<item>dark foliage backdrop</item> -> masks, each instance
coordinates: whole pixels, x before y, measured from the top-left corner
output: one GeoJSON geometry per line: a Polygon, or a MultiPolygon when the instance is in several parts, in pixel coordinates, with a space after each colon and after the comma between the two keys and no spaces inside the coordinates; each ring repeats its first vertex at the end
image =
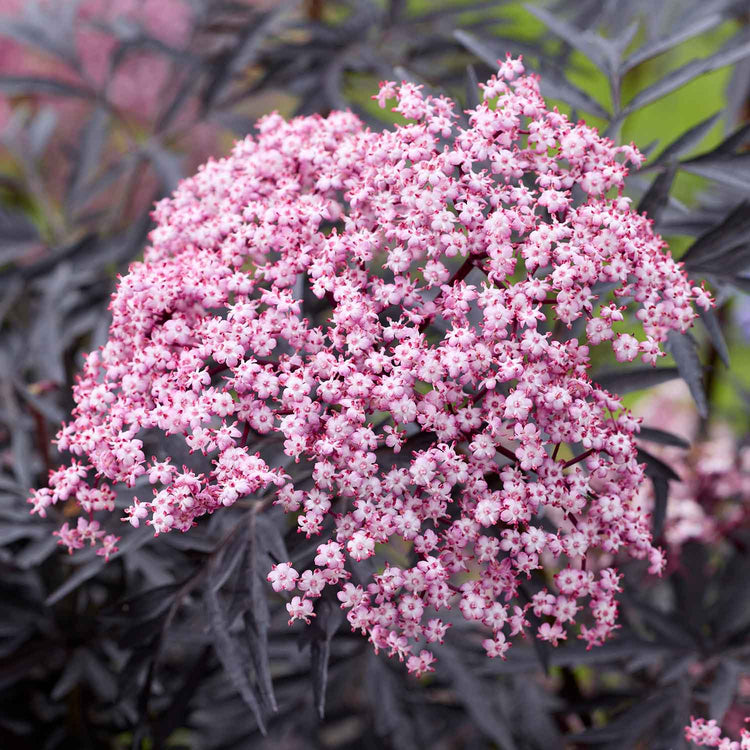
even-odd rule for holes
{"type": "MultiPolygon", "coordinates": [[[[750,17],[746,1],[558,0],[521,5],[515,2],[260,2],[217,0],[154,2],[2,2],[0,203],[0,746],[4,748],[408,748],[681,748],[690,714],[716,718],[736,733],[750,703],[750,540],[743,502],[750,502],[746,483],[717,491],[722,475],[700,464],[716,421],[731,423],[733,466],[741,473],[748,426],[747,353],[736,321],[750,283],[750,17]],[[212,153],[225,153],[232,138],[251,132],[255,118],[275,107],[288,114],[351,108],[371,122],[382,116],[368,98],[377,79],[412,79],[471,104],[476,80],[484,80],[509,50],[543,73],[544,93],[617,139],[638,131],[649,160],[630,178],[629,191],[682,256],[693,278],[708,280],[720,303],[693,335],[671,338],[672,366],[611,374],[603,363],[598,380],[617,393],[633,393],[682,376],[701,416],[691,435],[700,447],[689,452],[665,419],[643,437],[643,454],[655,495],[655,533],[662,539],[678,478],[665,456],[677,449],[686,472],[697,472],[694,499],[709,513],[730,501],[737,507],[722,532],[672,542],[669,572],[657,581],[634,562],[625,571],[621,631],[611,642],[589,651],[576,642],[553,650],[532,643],[512,650],[507,661],[488,661],[472,639],[455,637],[441,650],[437,674],[418,683],[348,630],[336,602],[322,601],[316,621],[307,629],[287,628],[284,602],[268,593],[265,577],[272,560],[305,560],[312,548],[277,511],[258,514],[241,505],[211,517],[186,535],[152,536],[128,527],[116,558],[108,564],[86,551],[68,558],[50,535],[75,508],[64,505],[45,519],[29,516],[28,494],[59,461],[50,439],[72,406],[70,391],[82,355],[105,341],[108,303],[117,276],[140,254],[150,225],[149,206],[212,153]],[[670,123],[638,113],[672,95],[670,123]],[[691,113],[703,95],[721,106],[697,123],[691,113]],[[673,98],[688,85],[690,100],[673,98]]],[[[123,509],[133,497],[124,492],[116,501],[123,509]]]]}

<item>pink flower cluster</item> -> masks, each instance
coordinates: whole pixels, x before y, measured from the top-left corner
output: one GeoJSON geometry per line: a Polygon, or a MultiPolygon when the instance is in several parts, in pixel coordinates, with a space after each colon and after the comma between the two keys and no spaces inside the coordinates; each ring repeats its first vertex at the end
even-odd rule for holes
{"type": "Polygon", "coordinates": [[[721,750],[750,750],[750,731],[741,728],[741,737],[739,741],[732,740],[728,737],[722,736],[722,731],[716,720],[708,720],[691,717],[691,724],[685,728],[685,739],[699,746],[715,747],[721,750]]]}
{"type": "MultiPolygon", "coordinates": [[[[687,387],[683,384],[669,383],[654,390],[634,407],[634,414],[642,418],[645,425],[656,426],[686,439],[691,445],[690,450],[669,446],[650,446],[649,450],[675,470],[681,481],[670,483],[669,498],[664,534],[670,550],[678,551],[680,546],[690,539],[697,539],[710,544],[724,540],[736,530],[747,525],[750,520],[750,447],[738,443],[736,434],[729,424],[716,419],[712,420],[707,435],[698,436],[699,423],[687,387]]],[[[644,507],[651,508],[653,504],[653,489],[651,483],[645,483],[641,489],[641,500],[644,507]]]]}
{"type": "MultiPolygon", "coordinates": [[[[351,626],[420,675],[432,667],[428,644],[443,640],[449,607],[485,629],[487,654],[504,657],[513,637],[527,630],[555,645],[574,628],[590,646],[602,642],[616,628],[618,575],[607,563],[618,550],[649,561],[654,574],[664,566],[637,495],[645,476],[633,443],[639,422],[588,377],[590,345],[611,345],[618,360],[654,362],[669,331],[687,329],[695,317],[692,304],[711,305],[707,292],[691,285],[645,217],[633,212],[621,192],[627,171],[622,162],[643,159],[633,146],[620,146],[545,106],[535,76],[524,75],[520,60],[508,59],[483,87],[485,102],[469,112],[469,127],[458,127],[452,101],[425,95],[412,83],[382,83],[378,101],[394,99],[406,122],[391,131],[371,132],[351,112],[284,120],[274,113],[259,121],[257,137],[238,142],[229,158],[210,162],[155,209],[156,228],[143,258],[118,283],[108,344],[89,355],[76,388],[74,419],[58,433],[58,446],[88,461],[54,473],[49,487],[32,496],[35,512],[74,495],[91,514],[111,509],[110,486],[148,477],[154,497],[135,501],[125,517],[134,527],[145,522],[157,534],[192,527],[197,519],[250,494],[270,491],[306,537],[323,536],[311,569],[299,571],[283,560],[268,575],[274,590],[293,594],[288,606],[291,620],[315,617],[315,600],[333,585],[351,626]],[[184,438],[191,451],[213,461],[205,471],[146,458],[141,438],[148,429],[184,438]],[[297,481],[262,459],[250,446],[279,438],[279,459],[300,463],[297,481]],[[547,571],[547,586],[524,597],[521,586],[536,571],[547,571]],[[348,580],[358,565],[363,576],[376,569],[364,586],[348,580]],[[582,338],[559,336],[579,320],[582,338]]],[[[74,550],[97,532],[68,530],[60,541],[74,550]]]]}

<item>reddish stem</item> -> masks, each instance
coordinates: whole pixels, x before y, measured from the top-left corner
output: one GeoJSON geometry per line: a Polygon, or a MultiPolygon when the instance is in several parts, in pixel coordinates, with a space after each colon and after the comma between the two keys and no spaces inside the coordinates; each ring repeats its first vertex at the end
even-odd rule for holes
{"type": "MultiPolygon", "coordinates": [[[[452,286],[456,283],[464,279],[470,272],[474,266],[474,259],[481,256],[471,256],[471,255],[466,258],[464,262],[456,271],[447,283],[447,286],[452,286]]],[[[422,332],[427,328],[432,321],[432,315],[422,323],[419,328],[419,331],[422,332]]],[[[443,293],[441,288],[441,290],[432,302],[436,302],[439,300],[443,293]]]]}
{"type": "Polygon", "coordinates": [[[501,445],[496,446],[496,450],[504,456],[516,463],[519,462],[514,452],[507,448],[501,445]]]}
{"type": "Polygon", "coordinates": [[[576,457],[564,463],[563,468],[567,468],[576,464],[584,460],[593,453],[594,453],[594,449],[590,449],[576,457]]]}

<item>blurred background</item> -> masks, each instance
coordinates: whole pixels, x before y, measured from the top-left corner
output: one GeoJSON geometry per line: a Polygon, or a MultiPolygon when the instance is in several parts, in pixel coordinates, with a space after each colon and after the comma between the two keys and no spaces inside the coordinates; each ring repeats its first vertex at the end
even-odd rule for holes
{"type": "MultiPolygon", "coordinates": [[[[690,714],[716,718],[736,735],[750,709],[750,304],[750,14],[748,0],[557,0],[528,2],[185,0],[0,0],[0,748],[584,748],[680,748],[690,714]],[[205,606],[202,576],[208,566],[229,565],[230,555],[219,545],[238,518],[231,512],[218,514],[187,534],[154,539],[145,531],[125,538],[120,555],[108,565],[85,553],[70,557],[58,550],[51,532],[78,509],[66,504],[44,519],[29,516],[26,497],[60,461],[51,439],[72,406],[71,388],[83,354],[107,340],[107,303],[119,274],[140,257],[151,225],[150,206],[208,158],[226,155],[234,140],[253,132],[255,119],[275,109],[286,117],[351,108],[373,128],[390,127],[396,118],[370,100],[380,79],[413,80],[471,107],[477,103],[477,86],[508,51],[542,74],[542,93],[573,119],[583,118],[620,143],[634,141],[649,158],[629,179],[628,194],[650,217],[694,278],[708,282],[719,302],[692,335],[673,340],[665,366],[614,374],[610,361],[597,362],[597,380],[621,395],[652,430],[644,432],[643,453],[650,479],[643,500],[653,509],[654,533],[671,553],[668,574],[656,581],[634,562],[627,566],[620,635],[604,647],[587,652],[576,643],[552,650],[532,643],[512,649],[507,662],[487,661],[476,639],[453,632],[435,675],[416,682],[342,626],[335,611],[304,632],[288,628],[282,601],[253,591],[251,608],[233,621],[205,606]],[[272,683],[278,712],[268,711],[272,683]]],[[[236,598],[241,574],[228,569],[220,600],[236,598]]],[[[267,534],[285,536],[284,518],[270,518],[267,534]]]]}

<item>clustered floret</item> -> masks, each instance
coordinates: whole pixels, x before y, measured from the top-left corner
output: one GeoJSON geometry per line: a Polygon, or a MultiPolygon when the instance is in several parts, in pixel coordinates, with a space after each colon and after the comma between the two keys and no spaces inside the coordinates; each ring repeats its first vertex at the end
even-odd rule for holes
{"type": "Polygon", "coordinates": [[[691,723],[685,729],[685,739],[699,746],[714,747],[723,750],[750,750],[750,731],[744,728],[740,730],[740,740],[736,741],[722,735],[722,730],[716,720],[706,720],[702,718],[691,717],[691,723]]]}
{"type": "MultiPolygon", "coordinates": [[[[275,113],[258,122],[258,135],[238,142],[229,158],[209,162],[153,211],[157,224],[142,262],[134,263],[114,294],[109,341],[89,355],[75,390],[74,420],[58,433],[58,446],[78,457],[31,497],[36,513],[72,496],[91,514],[113,509],[112,484],[134,485],[141,476],[155,485],[151,500],[134,500],[123,520],[150,525],[155,534],[190,529],[198,518],[249,495],[270,491],[306,537],[323,536],[311,569],[299,572],[282,561],[267,576],[275,591],[295,593],[287,607],[291,620],[310,620],[324,588],[334,586],[351,625],[418,675],[431,669],[434,656],[425,645],[442,641],[448,626],[443,612],[452,606],[488,632],[483,645],[490,657],[504,657],[513,637],[528,631],[555,645],[573,630],[591,646],[603,642],[615,629],[620,575],[608,563],[620,549],[661,571],[663,552],[652,545],[648,517],[636,499],[644,476],[633,441],[639,424],[614,397],[589,379],[589,345],[607,344],[620,361],[656,362],[669,331],[686,331],[695,317],[693,304],[712,305],[707,292],[691,285],[645,217],[631,210],[621,192],[628,162],[640,164],[643,156],[632,146],[620,146],[544,105],[535,76],[524,75],[521,60],[508,59],[484,86],[484,102],[468,113],[468,127],[458,127],[453,103],[410,84],[383,83],[376,98],[382,106],[394,97],[405,124],[374,133],[349,111],[285,121],[275,113]],[[204,471],[145,458],[142,439],[148,429],[183,437],[191,451],[213,461],[204,471]],[[271,466],[249,447],[279,437],[286,457],[309,469],[308,479],[293,481],[280,465],[271,466]],[[521,584],[536,570],[548,571],[547,586],[523,599],[521,584]],[[349,580],[357,565],[365,577],[373,559],[387,559],[363,586],[349,580]]],[[[94,522],[58,532],[71,551],[105,533],[94,522]]]]}
{"type": "MultiPolygon", "coordinates": [[[[674,446],[656,445],[650,449],[654,455],[667,463],[681,479],[671,483],[664,527],[664,536],[671,564],[679,565],[681,546],[691,539],[714,545],[730,538],[740,529],[747,528],[750,518],[750,446],[739,442],[730,424],[713,416],[707,432],[703,434],[687,387],[672,382],[652,390],[649,396],[639,401],[634,410],[649,425],[656,425],[690,442],[690,450],[674,446]]],[[[652,483],[648,482],[641,488],[641,500],[644,507],[653,508],[655,499],[652,483]]]]}

